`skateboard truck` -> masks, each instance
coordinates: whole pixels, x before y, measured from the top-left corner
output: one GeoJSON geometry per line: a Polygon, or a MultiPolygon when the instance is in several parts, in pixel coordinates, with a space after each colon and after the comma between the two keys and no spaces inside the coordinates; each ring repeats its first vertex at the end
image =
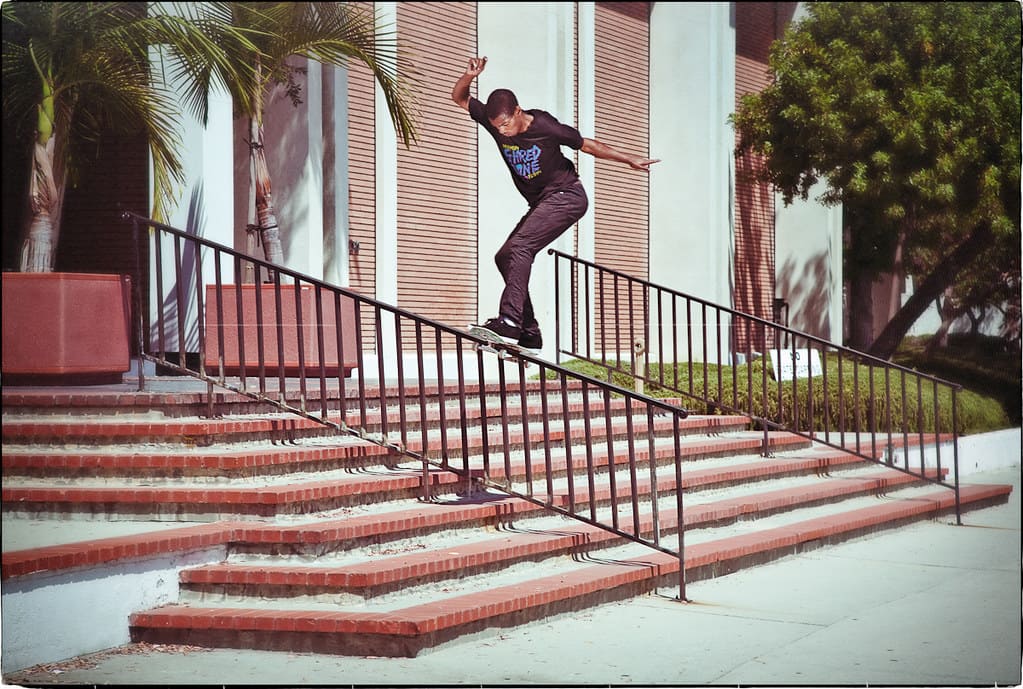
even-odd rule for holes
{"type": "MultiPolygon", "coordinates": [[[[468,334],[480,340],[473,343],[474,351],[490,351],[503,361],[514,361],[519,360],[517,354],[531,354],[534,353],[515,344],[511,344],[492,331],[479,325],[470,324],[466,329],[468,334]]],[[[530,361],[523,362],[527,367],[531,365],[530,361]]]]}

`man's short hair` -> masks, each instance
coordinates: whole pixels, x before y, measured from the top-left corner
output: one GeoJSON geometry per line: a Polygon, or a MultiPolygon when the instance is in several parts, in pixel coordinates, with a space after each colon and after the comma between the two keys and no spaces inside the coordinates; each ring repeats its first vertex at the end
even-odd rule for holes
{"type": "Polygon", "coordinates": [[[487,101],[485,110],[487,118],[491,120],[501,117],[505,117],[513,115],[518,104],[517,98],[511,90],[505,89],[497,89],[490,94],[487,101]]]}

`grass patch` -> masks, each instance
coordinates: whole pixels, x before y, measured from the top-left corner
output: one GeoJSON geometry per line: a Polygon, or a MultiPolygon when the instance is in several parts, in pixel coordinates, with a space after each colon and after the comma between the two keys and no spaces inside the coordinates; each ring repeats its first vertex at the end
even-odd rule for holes
{"type": "MultiPolygon", "coordinates": [[[[702,362],[693,362],[691,377],[689,364],[665,368],[662,376],[660,366],[651,364],[648,379],[665,381],[666,387],[647,383],[645,393],[655,397],[682,397],[687,408],[698,414],[727,413],[731,410],[770,419],[802,432],[871,430],[913,433],[951,432],[952,428],[952,395],[948,386],[938,386],[936,405],[934,387],[926,382],[919,391],[914,379],[907,375],[904,394],[901,376],[893,372],[887,378],[883,369],[854,364],[846,358],[839,362],[837,356],[829,355],[822,362],[827,370],[827,390],[825,395],[825,376],[815,376],[812,382],[802,379],[794,386],[790,380],[780,385],[773,379],[770,364],[762,359],[737,367],[708,365],[705,372],[702,362]]],[[[961,434],[979,433],[1009,427],[1013,425],[998,399],[970,389],[958,392],[957,427],[961,434]]],[[[575,360],[563,364],[567,368],[601,380],[608,380],[608,370],[601,365],[575,360]]],[[[635,385],[630,373],[614,371],[610,381],[631,391],[635,385]]]]}

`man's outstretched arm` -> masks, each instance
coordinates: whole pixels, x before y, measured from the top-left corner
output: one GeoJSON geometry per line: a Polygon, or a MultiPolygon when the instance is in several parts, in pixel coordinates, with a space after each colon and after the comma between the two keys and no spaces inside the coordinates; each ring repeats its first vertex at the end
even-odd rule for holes
{"type": "Polygon", "coordinates": [[[584,138],[583,145],[580,150],[597,158],[611,160],[624,163],[635,169],[649,171],[649,168],[653,163],[660,162],[659,159],[649,159],[621,152],[608,145],[594,139],[584,138]]]}
{"type": "Polygon", "coordinates": [[[468,111],[470,95],[470,86],[473,80],[484,70],[487,60],[485,56],[470,59],[465,72],[456,82],[452,90],[451,96],[453,101],[464,110],[468,111]]]}

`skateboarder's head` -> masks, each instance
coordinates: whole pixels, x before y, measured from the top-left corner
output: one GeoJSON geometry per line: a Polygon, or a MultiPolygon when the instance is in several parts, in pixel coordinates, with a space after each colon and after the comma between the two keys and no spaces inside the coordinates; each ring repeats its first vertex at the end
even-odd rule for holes
{"type": "Polygon", "coordinates": [[[507,89],[497,89],[489,95],[485,108],[486,115],[492,126],[496,128],[501,135],[511,137],[522,133],[528,127],[528,123],[514,93],[507,89]]]}

